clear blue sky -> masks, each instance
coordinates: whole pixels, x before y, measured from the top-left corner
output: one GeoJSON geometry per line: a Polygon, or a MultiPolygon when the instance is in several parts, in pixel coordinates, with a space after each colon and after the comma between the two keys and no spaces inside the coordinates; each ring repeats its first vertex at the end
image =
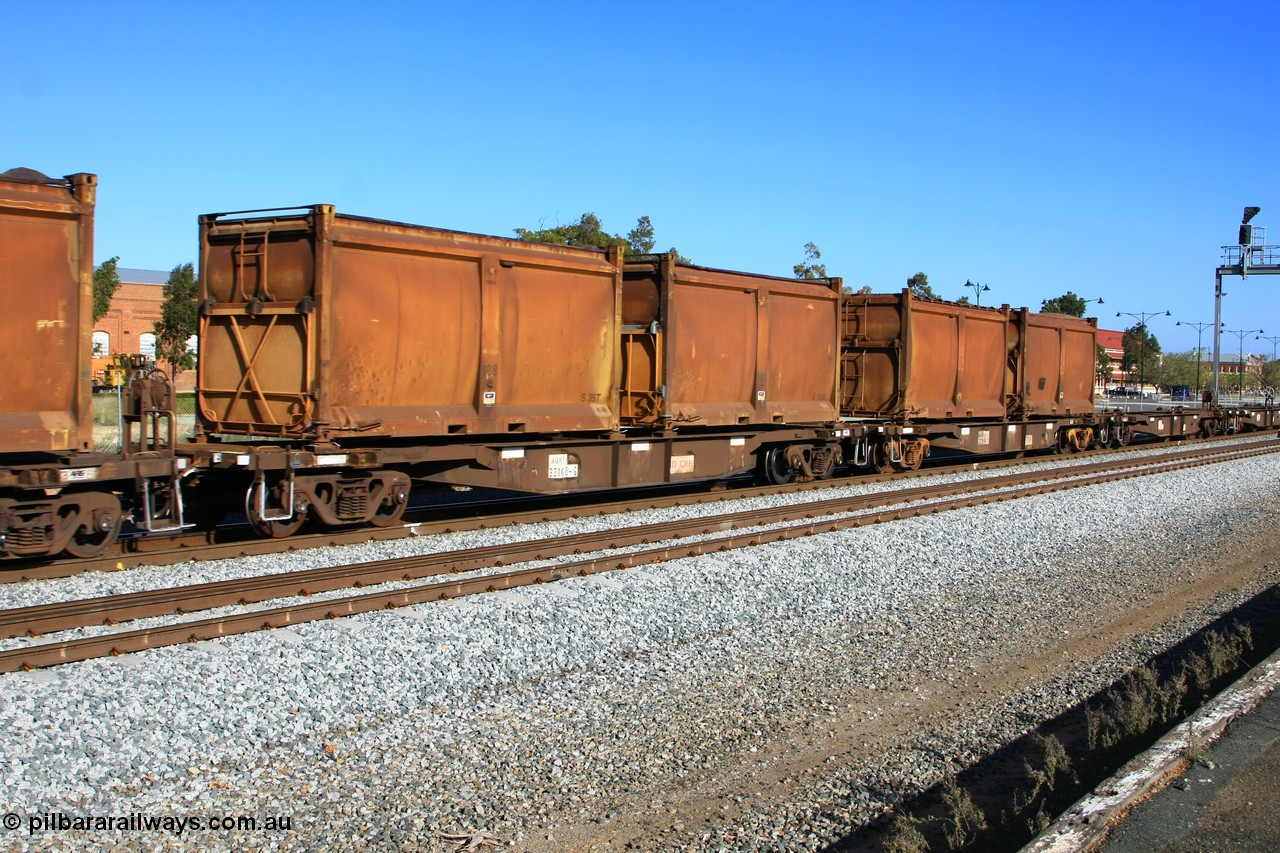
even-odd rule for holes
{"type": "MultiPolygon", "coordinates": [[[[1097,309],[1105,328],[1129,325],[1115,311],[1173,311],[1150,327],[1167,351],[1193,348],[1196,336],[1174,320],[1212,321],[1213,272],[1223,244],[1234,243],[1243,206],[1260,205],[1271,243],[1280,243],[1280,70],[1274,47],[1280,13],[1276,2],[681,2],[144,3],[0,0],[9,35],[0,57],[0,170],[22,165],[56,175],[88,170],[100,175],[96,260],[119,254],[124,267],[164,269],[196,259],[196,218],[200,213],[325,202],[347,213],[498,235],[595,212],[617,234],[649,214],[660,250],[673,246],[701,265],[787,275],[808,241],[818,243],[829,272],[853,286],[892,292],[923,270],[939,296],[959,298],[967,278],[990,286],[982,302],[1035,306],[1066,291],[1106,299],[1097,309]]],[[[1226,324],[1280,334],[1280,276],[1227,280],[1226,324]]]]}

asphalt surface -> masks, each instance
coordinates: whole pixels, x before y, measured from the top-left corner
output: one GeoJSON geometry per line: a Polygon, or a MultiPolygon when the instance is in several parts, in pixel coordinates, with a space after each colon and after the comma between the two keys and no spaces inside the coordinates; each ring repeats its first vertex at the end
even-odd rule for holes
{"type": "Polygon", "coordinates": [[[1092,849],[1101,853],[1198,853],[1202,852],[1264,853],[1280,850],[1280,689],[1266,697],[1251,713],[1234,721],[1188,770],[1151,797],[1139,803],[1122,822],[1112,828],[1104,842],[1092,849]]]}

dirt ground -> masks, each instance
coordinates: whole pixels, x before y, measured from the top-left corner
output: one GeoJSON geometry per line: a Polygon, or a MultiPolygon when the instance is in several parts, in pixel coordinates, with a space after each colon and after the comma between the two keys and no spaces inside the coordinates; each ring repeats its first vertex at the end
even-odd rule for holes
{"type": "Polygon", "coordinates": [[[1259,531],[1254,543],[1240,542],[1234,556],[1204,568],[1152,598],[1094,614],[1092,622],[1078,625],[1033,657],[1023,657],[1024,648],[1005,648],[965,662],[946,683],[932,682],[918,692],[895,693],[892,703],[855,702],[840,709],[840,716],[817,732],[804,725],[786,733],[747,762],[733,755],[727,765],[704,770],[662,793],[663,811],[653,814],[651,790],[632,797],[611,820],[555,828],[553,840],[529,839],[518,845],[525,850],[564,850],[659,849],[716,826],[731,825],[739,814],[790,802],[797,790],[829,775],[834,767],[855,763],[886,750],[899,740],[923,733],[938,714],[964,714],[964,710],[999,705],[1001,697],[1048,682],[1063,674],[1073,662],[1094,659],[1184,614],[1201,612],[1217,597],[1232,590],[1268,585],[1280,563],[1280,548],[1273,531],[1259,531]]]}

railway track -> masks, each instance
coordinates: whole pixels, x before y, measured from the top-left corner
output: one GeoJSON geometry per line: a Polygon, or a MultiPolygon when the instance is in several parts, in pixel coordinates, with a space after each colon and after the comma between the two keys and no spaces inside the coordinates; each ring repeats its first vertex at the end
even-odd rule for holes
{"type": "MultiPolygon", "coordinates": [[[[849,481],[827,480],[765,487],[744,481],[633,490],[620,499],[601,500],[599,493],[578,493],[556,496],[520,495],[514,500],[463,501],[455,504],[409,507],[403,523],[387,528],[365,527],[296,534],[284,539],[263,539],[246,524],[227,524],[214,531],[190,532],[151,538],[122,538],[119,552],[93,559],[62,559],[14,565],[0,569],[0,583],[54,579],[94,571],[114,571],[148,565],[166,565],[178,562],[235,558],[375,541],[382,541],[532,523],[631,512],[638,510],[732,501],[741,498],[830,489],[849,481]],[[519,503],[520,509],[510,510],[512,503],[519,503]]],[[[858,475],[858,483],[896,482],[973,470],[996,470],[1028,464],[1028,457],[952,463],[933,462],[917,471],[858,475]]],[[[1111,458],[1129,453],[1133,448],[1092,451],[1090,459],[1111,458]]],[[[1197,445],[1213,446],[1235,437],[1186,440],[1197,445]]]]}
{"type": "Polygon", "coordinates": [[[0,671],[24,670],[200,640],[564,579],[718,551],[722,551],[1052,491],[1278,452],[1280,441],[1270,440],[1239,447],[1214,447],[1133,459],[1109,459],[1045,471],[1021,472],[959,483],[937,484],[855,497],[826,498],[790,505],[505,545],[371,563],[308,570],[0,611],[0,627],[8,637],[46,633],[295,596],[310,596],[335,590],[487,570],[484,574],[386,590],[365,592],[105,634],[29,645],[0,652],[0,671]],[[516,568],[511,565],[566,559],[563,563],[516,568]]]}

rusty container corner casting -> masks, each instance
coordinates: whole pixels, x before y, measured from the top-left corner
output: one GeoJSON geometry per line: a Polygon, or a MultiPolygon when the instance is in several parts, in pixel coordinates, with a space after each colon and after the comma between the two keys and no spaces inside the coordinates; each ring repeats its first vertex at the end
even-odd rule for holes
{"type": "Polygon", "coordinates": [[[489,435],[617,429],[617,334],[622,275],[621,251],[558,246],[340,215],[328,204],[289,210],[201,216],[199,408],[207,432],[315,439],[489,435]]]}
{"type": "Polygon", "coordinates": [[[855,294],[844,298],[842,340],[842,413],[854,417],[902,417],[935,420],[955,418],[1004,419],[1009,393],[1014,384],[1016,334],[1008,307],[994,309],[917,298],[907,289],[898,294],[855,294]]]}
{"type": "Polygon", "coordinates": [[[841,279],[794,280],[678,264],[673,254],[640,257],[626,264],[623,284],[621,414],[625,425],[664,424],[686,428],[795,423],[825,423],[837,420],[839,352],[838,343],[841,279]]]}
{"type": "Polygon", "coordinates": [[[0,340],[0,361],[5,365],[5,379],[0,385],[0,445],[8,452],[63,452],[92,450],[91,356],[94,216],[97,176],[81,173],[54,179],[29,169],[13,169],[0,175],[0,297],[6,313],[5,333],[0,340]]]}
{"type": "Polygon", "coordinates": [[[1095,391],[1097,319],[1083,319],[1061,314],[1040,314],[1023,307],[1012,314],[1018,340],[1017,402],[1025,415],[1038,416],[1093,413],[1095,409],[1095,391]]]}

